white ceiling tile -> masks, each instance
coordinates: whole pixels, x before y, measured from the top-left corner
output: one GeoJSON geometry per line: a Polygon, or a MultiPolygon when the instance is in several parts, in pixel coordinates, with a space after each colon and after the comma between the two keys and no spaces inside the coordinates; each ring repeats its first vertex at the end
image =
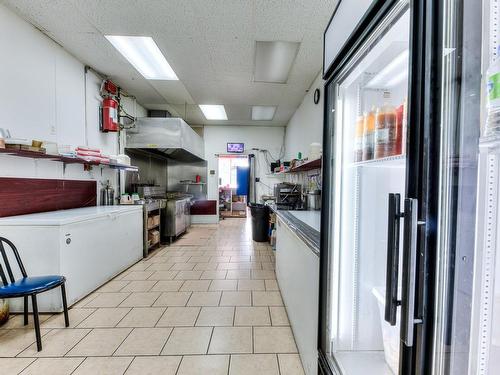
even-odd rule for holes
{"type": "Polygon", "coordinates": [[[322,67],[322,40],[323,32],[338,0],[84,0],[2,0],[6,5],[47,34],[84,63],[109,76],[138,99],[147,108],[168,109],[174,114],[182,117],[192,124],[213,123],[206,120],[196,104],[203,103],[224,104],[229,118],[225,124],[285,126],[322,67]],[[103,34],[152,36],[181,81],[146,81],[104,38],[103,34]],[[253,76],[256,40],[277,40],[302,42],[286,84],[254,83],[253,76]],[[250,105],[279,105],[273,121],[251,121],[250,105]]]}

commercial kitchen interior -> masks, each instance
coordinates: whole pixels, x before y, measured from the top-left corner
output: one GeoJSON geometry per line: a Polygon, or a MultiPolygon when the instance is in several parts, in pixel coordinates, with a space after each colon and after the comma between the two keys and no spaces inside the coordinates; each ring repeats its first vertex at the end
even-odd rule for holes
{"type": "Polygon", "coordinates": [[[0,0],[0,374],[44,374],[285,375],[496,374],[500,365],[500,264],[498,227],[500,188],[500,114],[499,4],[498,0],[66,0],[0,0]]]}

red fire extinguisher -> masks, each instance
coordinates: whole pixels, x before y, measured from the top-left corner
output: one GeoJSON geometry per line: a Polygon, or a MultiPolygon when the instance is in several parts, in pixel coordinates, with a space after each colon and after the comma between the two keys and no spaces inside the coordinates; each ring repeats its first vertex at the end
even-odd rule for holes
{"type": "Polygon", "coordinates": [[[102,119],[101,130],[104,132],[116,132],[119,130],[118,123],[118,102],[114,98],[108,97],[103,100],[102,105],[102,119]]]}
{"type": "Polygon", "coordinates": [[[108,80],[104,80],[101,85],[101,93],[103,100],[101,106],[101,132],[115,132],[119,131],[118,118],[118,111],[119,103],[117,99],[118,95],[118,88],[112,81],[108,80]]]}

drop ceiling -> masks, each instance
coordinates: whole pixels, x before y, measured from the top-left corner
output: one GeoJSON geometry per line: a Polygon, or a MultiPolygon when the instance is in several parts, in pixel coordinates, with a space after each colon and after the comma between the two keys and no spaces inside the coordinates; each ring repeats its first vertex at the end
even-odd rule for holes
{"type": "Polygon", "coordinates": [[[139,103],[150,109],[167,109],[175,115],[183,118],[191,125],[211,124],[230,125],[269,125],[284,126],[300,104],[307,90],[322,67],[322,42],[323,32],[338,0],[105,0],[0,0],[4,4],[45,33],[84,63],[110,77],[126,90],[137,97],[139,103]],[[152,36],[179,78],[179,81],[151,81],[144,79],[106,39],[103,35],[152,36]],[[256,41],[281,41],[300,42],[299,49],[286,84],[253,82],[256,41]],[[197,104],[224,104],[229,121],[207,121],[197,104]],[[251,105],[278,106],[272,121],[251,121],[251,105]]]}

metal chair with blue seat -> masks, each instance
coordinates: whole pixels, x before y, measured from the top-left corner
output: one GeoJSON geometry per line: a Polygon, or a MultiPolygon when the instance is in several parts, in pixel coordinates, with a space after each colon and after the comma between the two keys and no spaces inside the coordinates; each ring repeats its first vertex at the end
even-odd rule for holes
{"type": "Polygon", "coordinates": [[[60,286],[61,288],[65,322],[65,326],[69,327],[69,322],[65,286],[66,277],[57,275],[28,277],[18,251],[14,244],[6,238],[0,237],[0,250],[6,270],[7,274],[6,276],[0,259],[0,277],[3,283],[0,287],[0,299],[17,298],[24,297],[24,326],[28,325],[28,298],[31,296],[37,346],[38,351],[42,351],[42,346],[40,330],[40,325],[38,313],[37,294],[45,292],[60,286]],[[22,277],[16,280],[9,262],[9,258],[5,249],[4,243],[8,245],[12,250],[19,267],[22,277]]]}

